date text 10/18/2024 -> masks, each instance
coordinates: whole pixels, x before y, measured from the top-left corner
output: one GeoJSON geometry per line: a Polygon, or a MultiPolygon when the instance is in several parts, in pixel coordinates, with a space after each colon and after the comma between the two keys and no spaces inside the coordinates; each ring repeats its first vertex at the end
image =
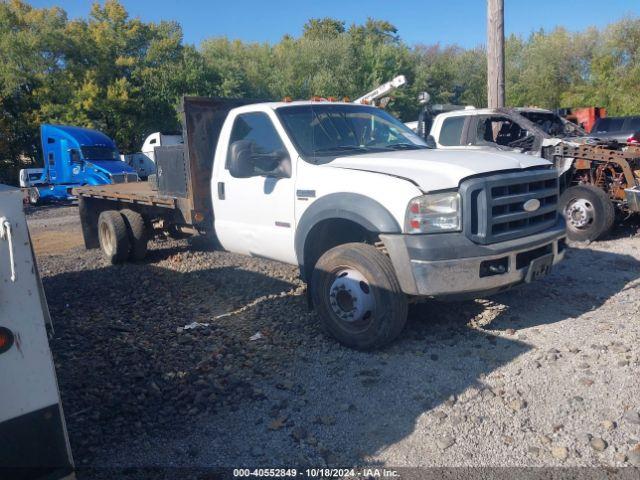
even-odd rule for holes
{"type": "Polygon", "coordinates": [[[233,469],[233,476],[238,478],[243,477],[267,477],[276,478],[281,477],[324,478],[391,478],[398,477],[398,472],[394,470],[381,468],[350,469],[332,468],[308,468],[304,469],[284,468],[257,468],[255,469],[233,469]]]}

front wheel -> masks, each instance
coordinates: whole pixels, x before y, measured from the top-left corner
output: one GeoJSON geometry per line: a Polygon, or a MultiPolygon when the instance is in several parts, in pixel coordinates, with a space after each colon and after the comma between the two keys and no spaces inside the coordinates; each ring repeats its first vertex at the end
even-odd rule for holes
{"type": "Polygon", "coordinates": [[[573,241],[583,242],[596,240],[604,236],[612,228],[615,218],[615,209],[610,199],[605,191],[592,185],[578,185],[569,188],[561,195],[560,207],[566,221],[568,238],[573,241]]]}
{"type": "Polygon", "coordinates": [[[350,243],[335,247],[323,254],[315,266],[310,285],[313,301],[325,330],[342,344],[360,350],[369,350],[381,347],[393,341],[401,332],[406,324],[407,314],[407,299],[400,286],[389,258],[371,245],[358,243],[350,243]]]}
{"type": "Polygon", "coordinates": [[[30,188],[29,187],[28,194],[29,203],[32,205],[37,205],[40,199],[40,195],[38,189],[34,187],[30,188]]]}

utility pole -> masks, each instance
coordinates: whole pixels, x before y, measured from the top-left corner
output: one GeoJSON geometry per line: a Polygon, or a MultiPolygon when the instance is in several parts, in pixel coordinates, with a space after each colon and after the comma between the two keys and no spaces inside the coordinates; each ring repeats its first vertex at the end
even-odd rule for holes
{"type": "Polygon", "coordinates": [[[487,0],[487,66],[488,108],[500,108],[505,106],[505,85],[504,62],[504,0],[487,0]]]}

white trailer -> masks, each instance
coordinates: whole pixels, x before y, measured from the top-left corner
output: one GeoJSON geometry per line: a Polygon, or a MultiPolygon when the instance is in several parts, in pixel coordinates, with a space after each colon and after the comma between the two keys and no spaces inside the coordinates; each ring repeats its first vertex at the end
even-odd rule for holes
{"type": "Polygon", "coordinates": [[[160,132],[155,132],[147,136],[143,144],[141,152],[125,155],[121,155],[121,160],[125,162],[135,169],[141,179],[146,179],[150,175],[156,173],[156,168],[155,147],[180,145],[184,143],[182,135],[176,134],[163,134],[160,132]]]}
{"type": "Polygon", "coordinates": [[[61,479],[74,478],[72,458],[60,398],[54,365],[48,342],[47,326],[51,325],[48,308],[34,256],[23,208],[23,195],[20,189],[0,184],[0,478],[41,479],[61,479]]]}

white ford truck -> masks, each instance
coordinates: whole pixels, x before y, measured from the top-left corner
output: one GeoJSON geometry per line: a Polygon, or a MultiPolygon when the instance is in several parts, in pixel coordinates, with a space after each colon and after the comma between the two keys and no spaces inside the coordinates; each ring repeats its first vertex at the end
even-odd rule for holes
{"type": "Polygon", "coordinates": [[[182,108],[185,145],[156,149],[157,187],[145,182],[78,188],[80,213],[86,248],[100,247],[111,262],[143,259],[149,237],[162,229],[207,235],[223,250],[297,264],[325,329],[346,346],[361,349],[377,348],[394,339],[404,328],[409,297],[476,297],[498,292],[545,275],[564,255],[565,224],[557,213],[558,175],[549,162],[538,157],[493,151],[441,151],[428,148],[424,141],[391,115],[375,107],[347,103],[308,102],[249,103],[245,101],[185,97],[182,108]]]}

